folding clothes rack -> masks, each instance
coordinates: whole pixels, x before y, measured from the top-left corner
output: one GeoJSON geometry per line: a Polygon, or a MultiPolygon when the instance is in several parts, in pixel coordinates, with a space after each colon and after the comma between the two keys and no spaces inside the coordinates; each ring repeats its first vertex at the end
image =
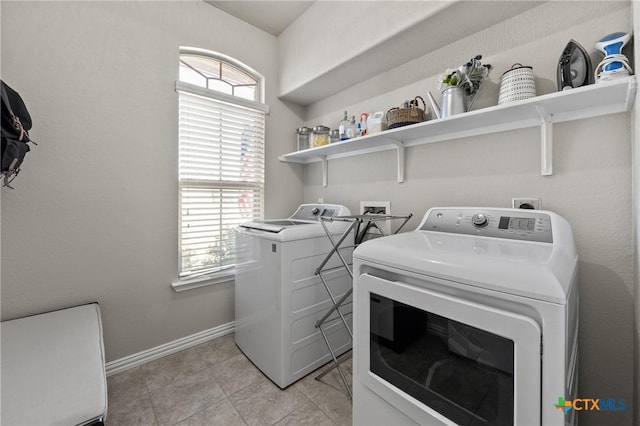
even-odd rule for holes
{"type": "Polygon", "coordinates": [[[319,329],[326,343],[333,360],[333,364],[319,375],[315,380],[319,380],[335,368],[338,372],[350,398],[352,398],[352,391],[347,381],[346,376],[340,365],[346,360],[350,358],[350,350],[337,357],[326,332],[326,327],[338,321],[342,323],[348,332],[353,342],[353,334],[347,318],[352,312],[346,310],[352,303],[353,288],[348,289],[338,300],[332,292],[324,275],[328,272],[343,268],[347,271],[351,280],[353,280],[352,264],[346,260],[340,249],[346,249],[355,248],[367,238],[370,230],[376,229],[381,236],[388,235],[378,223],[383,221],[402,220],[397,229],[389,234],[397,234],[411,218],[413,214],[403,215],[377,215],[365,214],[363,215],[328,217],[320,216],[320,222],[333,247],[325,257],[314,273],[319,276],[332,302],[332,306],[321,319],[316,322],[315,327],[319,329]],[[351,222],[343,233],[336,239],[332,232],[327,226],[327,222],[335,221],[351,222]],[[337,267],[327,268],[327,264],[334,255],[337,255],[342,265],[337,267]],[[354,245],[345,245],[346,240],[353,232],[354,245]]]}

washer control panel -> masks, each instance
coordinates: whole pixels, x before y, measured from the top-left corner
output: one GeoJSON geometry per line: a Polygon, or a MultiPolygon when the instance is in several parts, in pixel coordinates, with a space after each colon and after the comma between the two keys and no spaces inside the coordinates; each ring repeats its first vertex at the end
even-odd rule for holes
{"type": "Polygon", "coordinates": [[[551,219],[549,215],[544,212],[518,209],[503,210],[497,209],[467,208],[433,208],[428,212],[418,230],[426,231],[473,235],[489,237],[549,243],[553,242],[551,219]]]}
{"type": "Polygon", "coordinates": [[[321,216],[326,216],[331,217],[341,215],[349,214],[348,210],[344,206],[328,204],[302,204],[290,218],[292,220],[309,220],[307,221],[317,220],[321,216]]]}

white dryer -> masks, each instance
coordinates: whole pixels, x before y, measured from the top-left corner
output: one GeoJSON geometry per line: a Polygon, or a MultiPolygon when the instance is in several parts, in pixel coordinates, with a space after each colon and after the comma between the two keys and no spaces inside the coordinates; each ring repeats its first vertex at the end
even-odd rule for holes
{"type": "Polygon", "coordinates": [[[481,208],[434,208],[429,210],[416,230],[363,243],[354,252],[354,356],[353,391],[354,425],[573,425],[575,411],[557,407],[559,399],[573,400],[577,391],[578,315],[577,254],[570,225],[562,217],[547,211],[481,208]]]}
{"type": "MultiPolygon", "coordinates": [[[[320,279],[315,273],[322,260],[333,247],[319,220],[320,216],[331,217],[350,215],[350,210],[344,206],[328,204],[304,204],[288,219],[246,222],[237,229],[236,240],[235,316],[236,320],[235,341],[244,354],[266,375],[282,389],[328,362],[332,359],[326,344],[315,324],[332,306],[329,295],[320,279]]],[[[351,288],[352,282],[345,268],[337,268],[324,275],[333,294],[338,298],[351,288]]],[[[326,328],[333,347],[339,355],[351,348],[351,338],[347,330],[337,323],[332,327],[326,328]]],[[[338,221],[325,221],[326,225],[332,234],[342,235],[349,223],[338,221]]],[[[340,251],[350,262],[352,249],[340,251]]],[[[328,267],[341,265],[335,255],[328,267]]]]}

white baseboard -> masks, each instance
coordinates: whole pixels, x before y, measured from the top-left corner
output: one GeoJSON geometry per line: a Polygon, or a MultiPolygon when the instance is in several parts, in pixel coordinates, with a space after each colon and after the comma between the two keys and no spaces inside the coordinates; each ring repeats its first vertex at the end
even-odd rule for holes
{"type": "Polygon", "coordinates": [[[181,338],[165,344],[106,363],[105,367],[107,377],[129,369],[157,359],[191,347],[223,336],[234,332],[235,328],[235,321],[181,338]]]}

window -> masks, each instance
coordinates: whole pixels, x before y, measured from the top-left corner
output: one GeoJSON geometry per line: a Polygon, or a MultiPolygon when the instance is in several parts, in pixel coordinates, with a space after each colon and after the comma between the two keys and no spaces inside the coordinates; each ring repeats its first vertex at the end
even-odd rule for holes
{"type": "Polygon", "coordinates": [[[179,100],[179,273],[181,280],[206,277],[234,266],[234,228],[246,220],[263,219],[265,115],[269,108],[264,102],[264,78],[240,62],[220,54],[191,48],[180,48],[179,80],[176,84],[179,100]]]}

